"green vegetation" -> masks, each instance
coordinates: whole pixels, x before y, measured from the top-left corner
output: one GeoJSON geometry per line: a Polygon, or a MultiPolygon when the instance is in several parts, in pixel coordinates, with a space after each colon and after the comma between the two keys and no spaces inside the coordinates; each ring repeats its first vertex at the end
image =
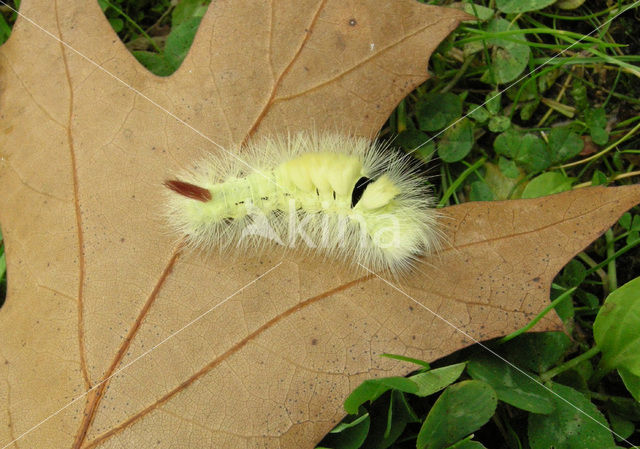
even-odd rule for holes
{"type": "MultiPolygon", "coordinates": [[[[625,185],[638,181],[640,173],[640,21],[640,2],[604,0],[477,0],[475,4],[465,1],[467,10],[479,20],[465,23],[442,44],[430,60],[433,77],[401,102],[381,132],[381,138],[392,138],[395,145],[439,170],[432,179],[441,207],[464,202],[528,198],[595,185],[625,185]]],[[[640,214],[637,207],[564,268],[552,285],[549,310],[556,309],[568,333],[516,334],[464,350],[431,364],[415,360],[417,372],[408,377],[367,380],[344,401],[348,417],[323,440],[321,448],[417,448],[601,449],[640,445],[640,277],[640,214]]],[[[209,2],[198,0],[97,0],[112,25],[139,61],[159,76],[175,72],[188,50],[209,2]]],[[[4,6],[0,20],[0,42],[7,39],[16,14],[4,6]]]]}

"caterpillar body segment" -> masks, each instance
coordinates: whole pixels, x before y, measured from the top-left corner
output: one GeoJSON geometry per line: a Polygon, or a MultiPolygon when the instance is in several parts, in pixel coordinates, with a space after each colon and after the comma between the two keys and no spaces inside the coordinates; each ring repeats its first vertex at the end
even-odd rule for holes
{"type": "Polygon", "coordinates": [[[177,180],[167,181],[170,225],[178,232],[186,235],[189,245],[210,250],[228,250],[232,248],[242,252],[260,251],[266,246],[273,243],[321,253],[329,258],[341,259],[374,270],[388,270],[397,275],[410,270],[416,259],[437,249],[440,239],[437,224],[438,214],[432,207],[433,200],[425,178],[405,160],[388,152],[385,147],[362,138],[333,134],[299,134],[294,136],[266,139],[250,144],[243,152],[237,152],[246,164],[232,157],[208,158],[197,163],[193,170],[180,174],[177,180]]]}

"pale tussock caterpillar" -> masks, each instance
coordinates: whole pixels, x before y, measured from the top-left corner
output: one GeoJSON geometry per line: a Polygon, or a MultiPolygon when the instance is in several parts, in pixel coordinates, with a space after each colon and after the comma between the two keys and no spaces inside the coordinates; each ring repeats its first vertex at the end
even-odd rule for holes
{"type": "Polygon", "coordinates": [[[385,146],[362,138],[336,133],[300,133],[276,138],[265,138],[248,144],[237,159],[228,155],[207,157],[196,164],[193,169],[179,174],[177,179],[164,182],[168,189],[168,218],[171,225],[178,233],[185,235],[190,246],[207,250],[257,252],[272,243],[318,252],[330,258],[339,259],[374,270],[386,270],[396,275],[408,272],[420,256],[434,252],[439,246],[441,239],[437,221],[439,215],[433,207],[433,198],[425,177],[411,159],[394,154],[385,146]]]}

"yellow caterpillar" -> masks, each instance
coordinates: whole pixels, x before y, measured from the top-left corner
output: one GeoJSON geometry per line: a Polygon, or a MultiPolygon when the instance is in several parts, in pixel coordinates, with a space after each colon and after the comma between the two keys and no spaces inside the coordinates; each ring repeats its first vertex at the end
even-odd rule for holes
{"type": "Polygon", "coordinates": [[[173,228],[186,236],[190,246],[219,251],[234,248],[241,252],[256,252],[270,242],[320,252],[324,255],[362,265],[371,270],[387,270],[395,274],[408,271],[418,257],[434,251],[438,247],[440,233],[437,227],[438,213],[432,208],[433,200],[425,179],[410,163],[416,162],[388,153],[385,147],[362,138],[333,133],[315,134],[300,133],[292,136],[265,139],[250,144],[242,153],[242,160],[229,157],[203,159],[191,170],[164,184],[169,188],[168,217],[173,228]]]}

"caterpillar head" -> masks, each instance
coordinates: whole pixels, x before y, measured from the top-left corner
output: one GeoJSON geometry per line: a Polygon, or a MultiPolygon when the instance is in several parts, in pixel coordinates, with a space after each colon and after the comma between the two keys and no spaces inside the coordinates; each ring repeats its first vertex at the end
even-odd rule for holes
{"type": "Polygon", "coordinates": [[[387,205],[400,193],[399,189],[387,175],[383,175],[376,180],[362,176],[355,184],[352,194],[352,208],[362,210],[373,210],[387,205]]]}

